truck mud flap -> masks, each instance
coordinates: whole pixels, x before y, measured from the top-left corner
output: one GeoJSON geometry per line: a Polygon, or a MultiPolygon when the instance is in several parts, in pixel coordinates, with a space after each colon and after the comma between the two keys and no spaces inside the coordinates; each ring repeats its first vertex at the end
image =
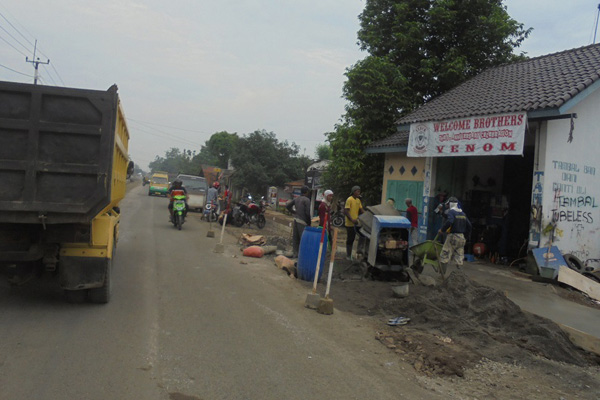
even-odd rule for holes
{"type": "Polygon", "coordinates": [[[107,259],[98,257],[61,257],[59,264],[59,280],[61,288],[69,290],[76,290],[96,288],[103,286],[105,280],[106,268],[108,264],[107,259]]]}

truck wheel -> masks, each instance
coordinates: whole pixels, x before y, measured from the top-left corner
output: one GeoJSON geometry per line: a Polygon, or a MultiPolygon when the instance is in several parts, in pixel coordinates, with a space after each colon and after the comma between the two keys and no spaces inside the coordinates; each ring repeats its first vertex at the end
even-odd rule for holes
{"type": "Polygon", "coordinates": [[[104,304],[108,303],[110,299],[111,295],[111,291],[112,259],[106,259],[106,267],[105,278],[103,286],[98,288],[89,289],[89,301],[93,303],[104,304]]]}
{"type": "Polygon", "coordinates": [[[64,291],[65,297],[67,302],[75,304],[82,303],[86,300],[86,290],[66,290],[64,291]]]}

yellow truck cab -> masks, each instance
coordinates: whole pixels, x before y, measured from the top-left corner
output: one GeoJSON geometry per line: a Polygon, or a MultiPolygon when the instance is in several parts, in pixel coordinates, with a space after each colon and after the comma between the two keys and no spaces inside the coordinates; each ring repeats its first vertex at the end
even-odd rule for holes
{"type": "Polygon", "coordinates": [[[150,179],[148,195],[150,196],[155,195],[167,196],[167,192],[169,187],[169,180],[168,173],[164,172],[156,172],[152,174],[150,179]]]}

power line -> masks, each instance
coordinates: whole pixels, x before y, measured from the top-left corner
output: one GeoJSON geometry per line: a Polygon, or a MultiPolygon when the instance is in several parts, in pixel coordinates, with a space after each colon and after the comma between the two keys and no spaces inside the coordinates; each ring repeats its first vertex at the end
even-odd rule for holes
{"type": "Polygon", "coordinates": [[[184,131],[188,132],[197,133],[208,134],[207,132],[203,131],[193,130],[171,126],[154,123],[145,121],[135,120],[137,119],[128,118],[128,121],[132,121],[145,125],[152,125],[157,126],[184,131]]]}
{"type": "MultiPolygon", "coordinates": [[[[163,134],[169,137],[170,138],[176,138],[180,140],[188,142],[193,145],[202,146],[202,144],[197,143],[186,138],[172,134],[173,133],[166,132],[153,127],[143,125],[143,122],[128,118],[127,120],[138,124],[142,124],[143,127],[147,129],[151,129],[155,131],[163,134]]],[[[139,127],[135,129],[140,129],[139,127]]]]}
{"type": "Polygon", "coordinates": [[[26,54],[22,51],[16,47],[11,43],[2,37],[0,35],[0,39],[2,40],[18,52],[24,56],[27,56],[27,54],[26,54]]]}
{"type": "Polygon", "coordinates": [[[17,39],[8,31],[3,27],[1,25],[0,28],[1,29],[5,32],[16,42],[20,45],[26,50],[29,51],[29,48],[21,43],[18,39],[17,39]]]}
{"type": "Polygon", "coordinates": [[[167,139],[177,141],[185,144],[190,145],[201,147],[202,147],[202,145],[185,139],[182,139],[164,132],[160,132],[163,133],[162,135],[157,133],[148,131],[140,128],[138,127],[132,127],[132,132],[133,130],[137,131],[155,136],[165,139],[167,139]]]}
{"type": "Polygon", "coordinates": [[[0,12],[0,15],[16,32],[32,46],[34,45],[31,41],[20,32],[5,16],[0,12]]]}
{"type": "Polygon", "coordinates": [[[11,71],[21,75],[26,76],[32,78],[33,78],[33,76],[25,73],[23,73],[8,67],[4,65],[0,64],[0,67],[4,68],[11,71]]]}
{"type": "MultiPolygon", "coordinates": [[[[5,8],[5,12],[11,16],[17,25],[18,25],[31,37],[35,39],[35,44],[29,39],[0,11],[0,16],[31,46],[37,46],[37,41],[32,34],[28,31],[26,27],[22,24],[12,15],[5,8]]],[[[54,64],[50,64],[51,67],[60,81],[62,82],[63,86],[67,86],[55,67],[54,64]]],[[[29,48],[25,46],[12,36],[9,32],[2,28],[4,30],[16,41],[28,51],[29,51],[29,48]]],[[[37,50],[41,55],[47,59],[50,58],[45,54],[38,48],[37,50]]],[[[18,51],[22,54],[27,57],[28,56],[15,48],[18,51]]],[[[11,43],[6,42],[10,45],[14,48],[11,43]]]]}

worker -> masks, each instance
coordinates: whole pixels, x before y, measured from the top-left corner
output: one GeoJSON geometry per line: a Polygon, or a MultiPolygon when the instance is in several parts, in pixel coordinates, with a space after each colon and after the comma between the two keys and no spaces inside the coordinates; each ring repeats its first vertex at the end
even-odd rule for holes
{"type": "Polygon", "coordinates": [[[306,186],[301,187],[301,195],[286,203],[286,208],[294,217],[292,228],[293,253],[292,258],[298,258],[300,242],[303,233],[306,226],[311,226],[310,204],[311,202],[309,195],[310,189],[306,186]]]}
{"type": "Polygon", "coordinates": [[[345,217],[345,225],[347,233],[346,248],[347,259],[352,261],[352,251],[354,242],[357,235],[359,236],[357,248],[357,257],[362,256],[365,242],[365,237],[358,232],[359,223],[358,216],[364,212],[360,198],[361,190],[359,186],[354,186],[351,191],[351,194],[346,201],[344,209],[345,217]]]}
{"type": "MultiPolygon", "coordinates": [[[[410,221],[411,225],[409,232],[409,246],[411,247],[417,245],[418,237],[418,212],[417,208],[413,204],[412,198],[406,198],[405,203],[407,207],[406,212],[406,218],[410,221]]],[[[414,254],[410,253],[411,259],[414,264],[414,254]]]]}
{"type": "Polygon", "coordinates": [[[472,226],[466,215],[459,206],[457,197],[451,197],[448,201],[449,209],[446,221],[438,233],[447,233],[446,239],[442,248],[440,255],[439,260],[442,265],[442,271],[446,272],[447,265],[451,260],[455,261],[459,270],[462,266],[464,257],[464,247],[471,234],[472,226]]]}

